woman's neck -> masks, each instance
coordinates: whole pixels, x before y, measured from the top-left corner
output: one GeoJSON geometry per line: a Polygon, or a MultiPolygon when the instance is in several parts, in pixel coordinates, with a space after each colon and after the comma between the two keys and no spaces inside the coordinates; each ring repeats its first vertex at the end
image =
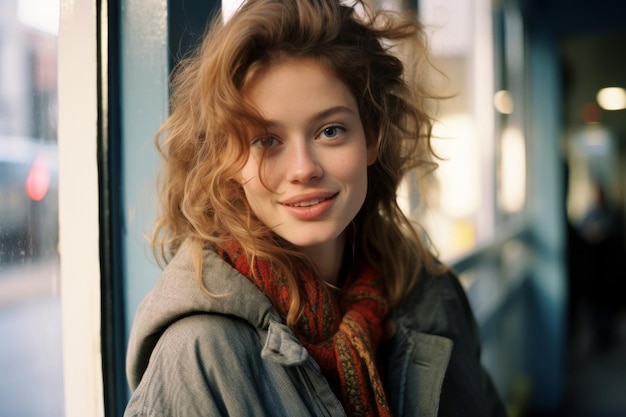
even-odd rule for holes
{"type": "Polygon", "coordinates": [[[339,237],[332,242],[331,242],[320,245],[302,248],[302,251],[311,258],[317,269],[322,279],[328,283],[333,285],[337,285],[339,281],[339,275],[341,268],[344,252],[344,247],[345,239],[343,234],[339,237]]]}

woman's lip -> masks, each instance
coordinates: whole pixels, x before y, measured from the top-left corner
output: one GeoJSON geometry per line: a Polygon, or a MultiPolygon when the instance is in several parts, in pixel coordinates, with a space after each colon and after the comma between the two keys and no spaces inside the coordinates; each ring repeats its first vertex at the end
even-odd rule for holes
{"type": "Polygon", "coordinates": [[[339,193],[333,194],[325,194],[325,198],[318,195],[312,198],[308,197],[304,199],[301,198],[286,200],[292,202],[289,204],[282,202],[281,204],[285,211],[295,218],[302,221],[312,221],[323,217],[331,208],[335,202],[335,198],[339,193]],[[306,205],[301,205],[303,203],[306,205]]]}
{"type": "Polygon", "coordinates": [[[339,193],[319,192],[311,193],[300,195],[293,197],[280,201],[280,204],[283,205],[293,207],[303,207],[310,206],[321,203],[325,200],[330,199],[335,197],[339,193]]]}

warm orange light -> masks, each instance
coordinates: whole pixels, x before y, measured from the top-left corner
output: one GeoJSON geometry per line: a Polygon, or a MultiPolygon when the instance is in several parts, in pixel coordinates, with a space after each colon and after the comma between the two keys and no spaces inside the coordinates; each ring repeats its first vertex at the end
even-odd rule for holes
{"type": "Polygon", "coordinates": [[[596,124],[600,122],[602,117],[602,110],[597,104],[593,103],[586,103],[583,107],[581,113],[584,122],[588,124],[596,124]]]}

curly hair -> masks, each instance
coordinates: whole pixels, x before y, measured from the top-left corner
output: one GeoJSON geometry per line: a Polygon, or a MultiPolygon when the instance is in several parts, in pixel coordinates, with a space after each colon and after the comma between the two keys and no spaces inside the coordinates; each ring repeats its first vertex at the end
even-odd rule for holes
{"type": "Polygon", "coordinates": [[[233,239],[239,243],[251,261],[257,258],[267,259],[288,278],[292,300],[287,322],[292,324],[300,312],[300,297],[295,265],[304,262],[314,267],[297,249],[276,235],[255,217],[248,204],[238,177],[248,158],[250,146],[246,126],[262,126],[262,120],[246,101],[243,92],[255,72],[283,60],[298,58],[314,59],[345,84],[356,99],[364,128],[373,134],[366,139],[377,148],[377,161],[368,168],[368,188],[364,204],[347,231],[355,259],[366,259],[385,276],[386,293],[391,306],[397,304],[415,283],[422,269],[435,270],[438,266],[422,235],[397,204],[397,190],[407,174],[417,172],[416,178],[426,179],[436,165],[431,143],[432,119],[428,104],[436,95],[429,91],[428,74],[432,67],[424,30],[414,15],[371,9],[360,1],[351,7],[338,0],[248,0],[226,24],[216,15],[198,50],[179,63],[172,76],[171,114],[157,134],[156,143],[163,160],[160,182],[160,207],[152,242],[157,259],[166,265],[184,240],[190,239],[195,246],[196,272],[201,283],[202,266],[201,251],[207,245],[220,248],[233,239]]]}

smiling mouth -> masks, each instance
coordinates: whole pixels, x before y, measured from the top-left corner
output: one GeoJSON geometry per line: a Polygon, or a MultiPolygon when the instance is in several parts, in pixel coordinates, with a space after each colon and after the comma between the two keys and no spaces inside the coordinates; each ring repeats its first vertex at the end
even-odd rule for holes
{"type": "Polygon", "coordinates": [[[333,197],[328,197],[330,198],[322,198],[305,201],[292,204],[287,204],[288,206],[293,207],[307,207],[315,205],[332,198],[333,197]]]}

